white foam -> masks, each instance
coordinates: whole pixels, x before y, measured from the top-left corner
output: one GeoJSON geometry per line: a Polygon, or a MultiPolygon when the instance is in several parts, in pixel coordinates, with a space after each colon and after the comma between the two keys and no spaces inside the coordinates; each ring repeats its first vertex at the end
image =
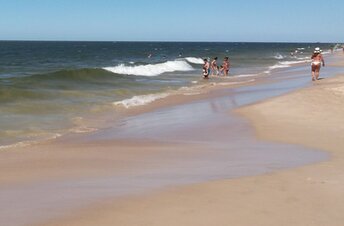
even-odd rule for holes
{"type": "Polygon", "coordinates": [[[269,67],[268,71],[265,71],[265,73],[270,73],[271,71],[271,70],[283,68],[287,68],[292,66],[294,64],[298,64],[303,63],[310,62],[310,60],[301,60],[297,61],[284,61],[278,62],[278,63],[274,65],[269,67]]]}
{"type": "Polygon", "coordinates": [[[176,91],[172,93],[176,95],[181,94],[185,96],[197,95],[202,93],[203,91],[204,93],[204,85],[199,85],[195,86],[187,87],[182,87],[177,90],[178,91],[176,91]]]}
{"type": "Polygon", "coordinates": [[[21,148],[26,147],[32,145],[41,143],[43,141],[47,141],[56,139],[62,136],[61,134],[55,133],[57,134],[52,134],[52,135],[48,137],[43,140],[24,141],[23,141],[8,145],[4,145],[0,146],[0,150],[2,150],[14,148],[21,148]]]}
{"type": "Polygon", "coordinates": [[[268,71],[266,72],[268,72],[275,69],[284,68],[290,67],[291,66],[287,64],[283,64],[277,63],[279,64],[276,64],[272,66],[270,66],[268,71]]]}
{"type": "Polygon", "coordinates": [[[164,98],[170,95],[169,93],[159,93],[157,94],[149,94],[145,95],[135,96],[129,99],[121,100],[123,101],[119,101],[112,103],[116,106],[123,106],[126,108],[145,105],[152,102],[156,101],[156,100],[164,98]]]}
{"type": "Polygon", "coordinates": [[[123,64],[113,67],[104,67],[103,69],[114,73],[127,75],[148,76],[157,76],[164,73],[168,72],[181,71],[190,71],[194,70],[191,65],[184,61],[176,60],[174,61],[168,61],[163,63],[153,64],[144,65],[132,66],[127,66],[123,64]]]}
{"type": "Polygon", "coordinates": [[[204,62],[202,58],[191,57],[188,57],[184,58],[184,59],[191,63],[196,64],[203,64],[204,62]]]}
{"type": "Polygon", "coordinates": [[[162,99],[172,95],[196,95],[202,93],[202,89],[206,86],[202,85],[198,85],[198,86],[185,87],[181,87],[177,90],[172,90],[168,92],[153,94],[141,95],[135,96],[131,98],[122,100],[123,101],[119,101],[112,103],[116,106],[121,106],[127,108],[135,107],[140,106],[146,105],[155,101],[159,99],[162,99]]]}
{"type": "MultiPolygon", "coordinates": [[[[251,79],[247,81],[229,82],[215,83],[215,82],[207,84],[198,85],[187,87],[188,86],[181,87],[177,90],[171,90],[167,92],[162,93],[152,94],[133,96],[132,98],[126,99],[119,101],[113,102],[113,105],[118,106],[124,107],[128,109],[129,108],[146,105],[151,103],[157,100],[165,98],[170,96],[177,95],[185,95],[183,96],[197,95],[205,92],[207,87],[222,85],[232,85],[253,82],[251,81],[255,81],[255,79],[251,79]]],[[[250,74],[248,75],[242,75],[248,77],[254,76],[257,76],[257,74],[250,74]]],[[[194,84],[198,81],[193,81],[194,84]]]]}
{"type": "Polygon", "coordinates": [[[304,61],[305,60],[310,60],[310,57],[297,57],[296,59],[304,61]]]}
{"type": "Polygon", "coordinates": [[[277,53],[274,57],[274,58],[279,60],[284,59],[284,55],[283,57],[281,54],[277,53]]]}
{"type": "Polygon", "coordinates": [[[242,74],[238,75],[233,76],[235,77],[251,77],[258,76],[258,74],[242,74]]]}
{"type": "Polygon", "coordinates": [[[85,127],[86,126],[82,127],[79,127],[70,129],[69,131],[73,133],[89,133],[98,131],[98,129],[89,127],[85,127]]]}
{"type": "Polygon", "coordinates": [[[308,60],[300,60],[298,61],[286,61],[280,62],[278,63],[282,65],[286,65],[290,66],[294,64],[296,64],[308,62],[308,60]]]}

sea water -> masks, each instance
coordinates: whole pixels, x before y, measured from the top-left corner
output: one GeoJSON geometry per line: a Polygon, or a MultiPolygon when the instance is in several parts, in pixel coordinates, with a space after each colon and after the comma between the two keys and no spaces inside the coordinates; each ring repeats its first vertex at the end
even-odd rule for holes
{"type": "Polygon", "coordinates": [[[89,117],[105,112],[109,112],[115,116],[119,108],[131,108],[147,104],[175,93],[179,93],[187,95],[197,93],[197,87],[213,82],[220,83],[226,81],[234,81],[238,78],[250,80],[254,76],[266,76],[271,74],[274,70],[291,66],[292,64],[309,61],[313,49],[318,46],[325,50],[329,49],[330,43],[323,44],[307,43],[223,43],[165,42],[39,42],[17,41],[0,41],[0,148],[5,148],[25,145],[47,139],[53,139],[68,133],[90,132],[99,129],[94,125],[90,128],[85,126],[89,117]],[[219,78],[204,81],[201,76],[203,59],[206,58],[210,60],[214,57],[218,57],[218,65],[222,65],[222,60],[226,56],[230,57],[231,66],[230,75],[227,79],[219,78]]]}

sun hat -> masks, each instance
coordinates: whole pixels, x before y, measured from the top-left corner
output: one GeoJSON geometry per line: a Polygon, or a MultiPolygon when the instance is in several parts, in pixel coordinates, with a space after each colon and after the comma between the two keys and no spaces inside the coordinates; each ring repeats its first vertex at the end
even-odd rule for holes
{"type": "Polygon", "coordinates": [[[316,47],[314,51],[314,53],[321,53],[323,51],[319,48],[321,47],[316,47]]]}

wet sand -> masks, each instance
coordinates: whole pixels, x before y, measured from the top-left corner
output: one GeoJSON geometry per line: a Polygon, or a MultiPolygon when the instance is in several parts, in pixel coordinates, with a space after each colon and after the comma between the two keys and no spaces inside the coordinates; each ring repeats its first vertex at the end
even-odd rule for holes
{"type": "Polygon", "coordinates": [[[250,86],[216,90],[203,98],[194,98],[185,102],[178,100],[176,105],[167,106],[126,118],[104,131],[86,136],[68,138],[55,142],[28,148],[2,152],[0,177],[1,221],[7,225],[231,225],[339,225],[343,202],[336,202],[343,198],[340,170],[341,159],[337,149],[343,148],[340,126],[343,103],[338,103],[339,99],[332,98],[335,102],[328,102],[328,87],[340,84],[340,78],[322,80],[305,90],[236,110],[252,122],[260,139],[274,141],[270,142],[254,139],[254,132],[246,120],[230,113],[234,109],[297,89],[309,83],[309,78],[304,76],[304,67],[282,75],[283,80],[271,81],[250,86]],[[319,149],[331,152],[331,160],[318,164],[300,167],[304,165],[326,160],[328,155],[319,149]],[[322,133],[321,139],[314,139],[319,131],[313,128],[316,124],[322,133]],[[334,105],[337,110],[333,111],[324,110],[334,105]],[[293,167],[299,168],[280,172],[280,170],[293,167]],[[316,115],[311,107],[319,107],[316,115]],[[313,98],[315,92],[320,92],[317,98],[313,98]],[[320,211],[324,204],[328,209],[320,211]],[[295,117],[300,115],[309,117],[295,117]]]}

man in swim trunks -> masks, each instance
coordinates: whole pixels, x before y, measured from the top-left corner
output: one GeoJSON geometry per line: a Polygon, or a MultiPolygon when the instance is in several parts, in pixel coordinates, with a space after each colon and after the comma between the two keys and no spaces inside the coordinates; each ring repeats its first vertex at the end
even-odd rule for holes
{"type": "Polygon", "coordinates": [[[210,65],[207,59],[204,59],[203,70],[203,77],[206,79],[208,79],[210,71],[210,65]]]}
{"type": "Polygon", "coordinates": [[[216,57],[211,61],[211,65],[210,65],[212,72],[212,76],[217,75],[219,74],[218,70],[217,61],[218,58],[216,57]]]}
{"type": "Polygon", "coordinates": [[[312,60],[311,66],[312,76],[312,81],[320,80],[319,79],[319,77],[321,65],[324,66],[325,66],[325,63],[319,47],[315,48],[314,52],[311,58],[312,60]]]}

